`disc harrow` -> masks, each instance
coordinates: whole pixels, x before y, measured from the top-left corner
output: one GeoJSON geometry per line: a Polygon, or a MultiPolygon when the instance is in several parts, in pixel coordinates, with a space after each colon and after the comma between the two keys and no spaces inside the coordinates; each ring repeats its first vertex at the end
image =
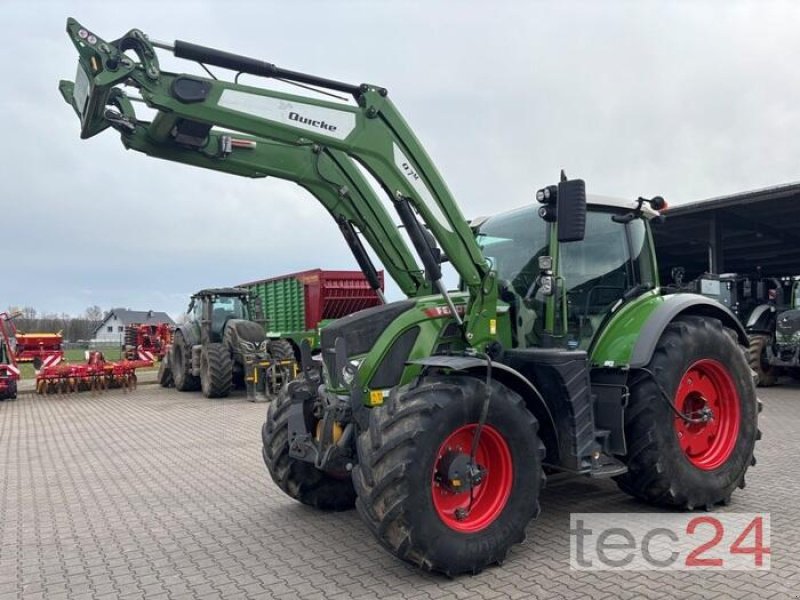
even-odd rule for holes
{"type": "Polygon", "coordinates": [[[136,388],[137,381],[136,368],[153,367],[153,361],[145,360],[122,360],[115,362],[106,361],[102,353],[98,351],[88,352],[87,364],[63,364],[44,367],[36,374],[36,393],[41,394],[62,394],[89,391],[96,393],[102,392],[108,389],[123,389],[128,392],[136,388]]]}

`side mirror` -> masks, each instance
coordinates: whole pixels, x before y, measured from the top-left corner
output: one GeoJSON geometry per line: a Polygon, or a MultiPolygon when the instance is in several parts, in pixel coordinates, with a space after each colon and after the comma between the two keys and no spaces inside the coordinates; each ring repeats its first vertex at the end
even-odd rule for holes
{"type": "Polygon", "coordinates": [[[558,184],[557,205],[557,234],[558,242],[570,242],[583,240],[585,236],[586,214],[586,199],[585,182],[580,179],[562,181],[558,184]]]}

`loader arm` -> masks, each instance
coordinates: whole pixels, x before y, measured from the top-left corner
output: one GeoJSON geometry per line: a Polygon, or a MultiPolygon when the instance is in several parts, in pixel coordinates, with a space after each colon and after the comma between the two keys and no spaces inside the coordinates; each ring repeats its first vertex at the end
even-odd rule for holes
{"type": "MultiPolygon", "coordinates": [[[[66,30],[79,52],[79,66],[75,84],[62,81],[61,92],[81,118],[81,137],[88,138],[111,126],[119,131],[126,146],[139,150],[149,146],[152,155],[242,175],[248,171],[234,156],[250,150],[209,146],[217,132],[213,127],[283,144],[323,152],[336,163],[336,150],[362,165],[378,182],[394,202],[406,227],[412,209],[433,235],[471,294],[464,321],[465,339],[478,348],[493,340],[496,315],[497,284],[466,220],[433,163],[382,88],[364,84],[357,86],[281,69],[264,62],[182,42],[169,45],[150,41],[141,31],[133,30],[115,42],[107,42],[69,18],[66,30]],[[299,96],[226,81],[160,71],[155,47],[171,49],[177,57],[260,76],[277,78],[352,94],[356,105],[299,96]],[[151,123],[135,119],[130,98],[120,89],[123,84],[137,89],[142,101],[157,112],[151,123]],[[208,159],[197,161],[187,158],[192,152],[208,159]]],[[[360,228],[366,238],[377,251],[390,225],[364,221],[360,228]]],[[[415,240],[415,246],[430,277],[431,265],[415,240]]],[[[367,196],[364,205],[375,206],[379,201],[367,196]]],[[[253,172],[267,171],[267,164],[261,162],[253,172]]],[[[443,293],[440,277],[433,281],[443,293]]]]}
{"type": "Polygon", "coordinates": [[[375,251],[384,266],[407,297],[431,294],[430,285],[385,208],[361,173],[349,158],[340,151],[318,147],[289,145],[239,134],[232,140],[222,141],[231,134],[215,131],[209,133],[206,150],[213,148],[215,152],[199,151],[175,145],[166,145],[152,142],[142,127],[122,138],[125,146],[154,157],[252,178],[273,177],[295,182],[316,197],[338,223],[345,221],[355,226],[375,251]],[[234,143],[240,147],[222,160],[217,154],[219,147],[226,143],[234,143]]]}

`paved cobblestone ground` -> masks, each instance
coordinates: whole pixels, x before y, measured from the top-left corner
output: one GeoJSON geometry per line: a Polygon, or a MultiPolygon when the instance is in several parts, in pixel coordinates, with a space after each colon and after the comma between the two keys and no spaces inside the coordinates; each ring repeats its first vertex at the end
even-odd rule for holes
{"type": "Polygon", "coordinates": [[[772,512],[772,570],[768,572],[658,572],[592,573],[569,571],[568,529],[570,512],[653,511],[618,492],[613,483],[582,479],[550,484],[542,497],[543,515],[528,528],[528,541],[513,550],[504,566],[453,580],[425,573],[401,563],[380,549],[354,512],[325,515],[287,499],[268,479],[260,455],[259,432],[266,408],[237,397],[220,402],[143,385],[134,393],[113,392],[44,398],[28,395],[0,406],[0,600],[46,598],[308,598],[594,598],[798,598],[800,594],[800,511],[797,454],[800,425],[800,387],[787,385],[761,392],[765,405],[761,421],[765,436],[758,449],[758,466],[750,471],[747,489],[738,491],[727,511],[772,512]]]}

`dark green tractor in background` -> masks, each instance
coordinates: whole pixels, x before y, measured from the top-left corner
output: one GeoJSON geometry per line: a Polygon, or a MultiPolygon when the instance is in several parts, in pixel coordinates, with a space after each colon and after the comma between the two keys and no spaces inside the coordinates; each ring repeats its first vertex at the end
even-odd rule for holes
{"type": "Polygon", "coordinates": [[[335,218],[367,277],[373,269],[359,244],[364,237],[409,299],[370,308],[335,321],[321,331],[321,362],[302,350],[301,373],[270,406],[262,432],[264,458],[273,481],[289,496],[320,509],[356,508],[378,540],[395,555],[424,568],[452,574],[478,571],[503,559],[539,511],[538,496],[547,473],[613,477],[622,490],[652,505],[691,510],[728,502],[754,460],[758,404],[746,354],[748,335],[729,309],[701,295],[671,292],[660,285],[649,222],[663,206],[662,198],[623,201],[587,198],[583,181],[566,179],[540,190],[532,206],[469,224],[427,153],[380,86],[350,84],[278,68],[270,63],[183,42],[153,42],[137,29],[109,43],[70,19],[66,29],[80,56],[76,82],[62,81],[61,94],[81,118],[81,136],[87,138],[113,126],[126,146],[159,158],[249,177],[275,176],[302,182],[335,218]],[[160,71],[156,47],[203,64],[348,94],[347,103],[309,98],[223,80],[160,71]],[[375,178],[387,198],[358,193],[356,164],[375,178]],[[151,122],[138,119],[128,94],[132,88],[156,114],[151,122]],[[442,281],[441,263],[447,259],[461,279],[460,289],[451,292],[442,281]],[[410,254],[385,206],[393,208],[417,256],[410,254]]]}
{"type": "Polygon", "coordinates": [[[241,288],[202,289],[191,297],[186,322],[176,328],[170,350],[159,374],[159,379],[163,386],[173,382],[178,391],[195,391],[201,389],[205,397],[216,398],[228,396],[234,383],[243,387],[247,368],[247,355],[265,354],[280,354],[292,351],[268,342],[265,335],[264,322],[256,310],[258,303],[252,302],[249,291],[241,288]]]}
{"type": "Polygon", "coordinates": [[[774,384],[778,376],[785,374],[800,382],[800,280],[795,278],[786,285],[788,290],[786,302],[782,311],[779,307],[774,312],[771,322],[771,328],[762,334],[761,351],[759,355],[761,359],[761,372],[767,375],[762,382],[768,385],[774,384]]]}
{"type": "Polygon", "coordinates": [[[800,380],[800,367],[797,356],[797,348],[793,339],[794,318],[790,312],[798,307],[798,286],[800,282],[796,277],[764,277],[759,272],[751,275],[732,273],[715,274],[705,273],[690,282],[683,282],[683,268],[675,267],[672,272],[674,282],[671,287],[676,291],[694,292],[716,300],[731,311],[743,325],[749,339],[749,363],[757,377],[757,386],[768,387],[775,385],[781,375],[787,375],[800,380]]]}

